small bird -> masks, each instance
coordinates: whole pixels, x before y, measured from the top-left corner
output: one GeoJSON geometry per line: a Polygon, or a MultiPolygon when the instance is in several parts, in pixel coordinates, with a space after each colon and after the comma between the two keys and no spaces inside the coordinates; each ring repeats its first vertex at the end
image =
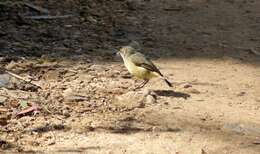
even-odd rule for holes
{"type": "Polygon", "coordinates": [[[118,52],[118,54],[120,54],[123,59],[124,63],[130,74],[134,76],[135,78],[144,80],[142,84],[136,88],[141,88],[145,86],[149,81],[151,78],[158,77],[162,78],[167,84],[170,87],[172,87],[172,85],[163,75],[159,70],[153,63],[150,59],[146,58],[142,53],[138,52],[140,49],[140,48],[139,44],[135,41],[134,41],[127,46],[122,47],[118,52]]]}

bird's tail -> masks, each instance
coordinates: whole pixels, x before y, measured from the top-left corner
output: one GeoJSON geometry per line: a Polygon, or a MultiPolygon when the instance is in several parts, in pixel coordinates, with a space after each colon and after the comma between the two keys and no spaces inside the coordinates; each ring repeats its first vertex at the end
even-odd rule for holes
{"type": "Polygon", "coordinates": [[[169,87],[173,87],[171,83],[165,78],[163,78],[163,79],[169,87]]]}
{"type": "Polygon", "coordinates": [[[169,87],[173,87],[173,86],[170,81],[165,78],[162,74],[162,73],[159,72],[157,75],[159,75],[161,79],[163,79],[169,87]]]}

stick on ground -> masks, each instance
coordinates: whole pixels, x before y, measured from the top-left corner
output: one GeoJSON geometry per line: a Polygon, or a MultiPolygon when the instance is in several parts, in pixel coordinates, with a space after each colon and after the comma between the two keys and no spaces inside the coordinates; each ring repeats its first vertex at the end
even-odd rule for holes
{"type": "Polygon", "coordinates": [[[37,87],[38,88],[42,89],[41,86],[40,86],[37,84],[32,82],[32,80],[28,79],[26,79],[18,75],[6,70],[5,72],[12,76],[16,78],[24,81],[37,87]]]}
{"type": "Polygon", "coordinates": [[[41,7],[28,3],[23,3],[24,5],[36,11],[46,14],[47,14],[50,12],[46,9],[41,7]]]}

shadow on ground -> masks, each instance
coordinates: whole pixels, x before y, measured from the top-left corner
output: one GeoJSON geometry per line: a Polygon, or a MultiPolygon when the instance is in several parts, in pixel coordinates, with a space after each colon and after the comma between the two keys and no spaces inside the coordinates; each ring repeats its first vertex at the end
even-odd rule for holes
{"type": "Polygon", "coordinates": [[[86,152],[90,150],[98,150],[102,148],[103,147],[96,146],[93,146],[89,147],[84,147],[74,148],[64,147],[61,151],[61,149],[54,152],[61,153],[79,153],[86,152]]]}
{"type": "Polygon", "coordinates": [[[186,99],[190,97],[190,95],[186,93],[173,91],[174,90],[156,90],[152,91],[156,93],[155,94],[159,96],[173,97],[180,98],[178,97],[186,99]]]}

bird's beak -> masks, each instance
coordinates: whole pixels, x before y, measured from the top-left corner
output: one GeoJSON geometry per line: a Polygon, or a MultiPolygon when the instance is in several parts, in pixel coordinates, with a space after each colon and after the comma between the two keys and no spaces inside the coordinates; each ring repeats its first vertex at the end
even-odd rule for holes
{"type": "Polygon", "coordinates": [[[119,51],[116,49],[112,49],[112,53],[113,55],[117,55],[119,51]]]}
{"type": "Polygon", "coordinates": [[[120,51],[116,49],[113,50],[113,55],[116,57],[120,57],[120,51]]]}

